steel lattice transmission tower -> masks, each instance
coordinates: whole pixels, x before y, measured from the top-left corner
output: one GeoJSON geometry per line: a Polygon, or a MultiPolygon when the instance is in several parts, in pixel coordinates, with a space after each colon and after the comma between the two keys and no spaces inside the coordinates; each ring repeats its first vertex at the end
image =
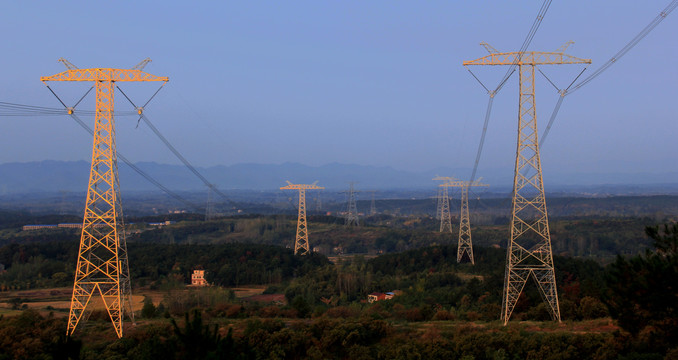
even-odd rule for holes
{"type": "Polygon", "coordinates": [[[374,191],[370,191],[372,195],[371,197],[370,212],[369,211],[370,216],[373,216],[377,214],[376,203],[376,198],[375,200],[376,192],[376,191],[372,190],[374,191]]]}
{"type": "Polygon", "coordinates": [[[355,183],[351,182],[348,194],[348,201],[345,224],[349,227],[352,226],[359,226],[359,221],[356,200],[356,195],[357,191],[354,190],[354,184],[355,183]]]}
{"type": "Polygon", "coordinates": [[[310,184],[293,184],[287,180],[288,185],[279,189],[284,190],[295,189],[299,191],[298,220],[294,250],[294,254],[305,255],[309,253],[309,248],[307,224],[306,213],[306,198],[305,191],[311,189],[324,189],[324,187],[320,187],[316,185],[317,182],[310,184]]]}
{"type": "Polygon", "coordinates": [[[481,178],[472,182],[455,180],[456,181],[449,181],[439,186],[445,189],[449,187],[461,187],[461,193],[460,222],[458,244],[457,261],[458,263],[462,261],[464,253],[472,264],[475,264],[474,259],[472,242],[470,220],[468,198],[469,187],[489,186],[490,185],[480,183],[481,178]]]}
{"type": "Polygon", "coordinates": [[[321,213],[322,211],[322,202],[321,193],[323,192],[319,192],[315,198],[316,212],[321,213]]]}
{"type": "Polygon", "coordinates": [[[578,58],[565,54],[566,45],[554,52],[500,52],[490,51],[490,55],[474,60],[464,62],[463,66],[480,65],[502,65],[517,66],[520,74],[519,85],[519,120],[513,191],[510,237],[508,244],[501,318],[506,326],[528,278],[532,276],[536,281],[541,294],[553,319],[560,322],[560,314],[552,255],[552,251],[539,150],[535,94],[535,68],[539,65],[580,64],[590,64],[591,60],[578,58]]]}
{"type": "Polygon", "coordinates": [[[451,219],[448,188],[445,184],[457,180],[452,177],[445,177],[437,176],[432,179],[438,181],[444,181],[443,185],[439,185],[439,188],[442,189],[439,193],[438,208],[438,212],[440,220],[440,232],[444,232],[446,229],[452,232],[451,219]]]}
{"type": "Polygon", "coordinates": [[[156,76],[143,72],[140,68],[130,69],[96,68],[78,69],[64,61],[69,70],[52,76],[40,77],[42,82],[55,81],[71,81],[94,82],[96,97],[96,110],[91,167],[73,290],[67,328],[67,335],[73,334],[93,295],[98,292],[111,319],[118,337],[123,336],[123,319],[126,314],[133,320],[130,278],[119,185],[116,147],[114,113],[114,93],[117,82],[167,82],[169,78],[156,76]]]}

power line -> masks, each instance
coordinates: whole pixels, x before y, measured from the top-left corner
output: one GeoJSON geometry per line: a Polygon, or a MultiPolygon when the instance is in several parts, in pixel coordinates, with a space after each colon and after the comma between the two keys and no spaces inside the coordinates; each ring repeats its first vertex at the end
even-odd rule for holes
{"type": "Polygon", "coordinates": [[[566,95],[569,95],[582,87],[597,77],[620,59],[646,36],[678,6],[678,0],[674,0],[665,8],[638,34],[618,52],[604,64],[590,75],[575,85],[566,95]]]}
{"type": "MultiPolygon", "coordinates": [[[[179,195],[170,190],[166,187],[161,184],[148,174],[146,173],[135,165],[119,152],[116,152],[117,157],[130,167],[130,168],[136,172],[148,181],[161,190],[175,199],[183,203],[188,206],[193,208],[199,212],[202,212],[201,207],[185,199],[179,195]]],[[[79,125],[91,135],[94,136],[94,131],[84,122],[75,114],[70,114],[71,118],[76,121],[79,125]]]]}
{"type": "MultiPolygon", "coordinates": [[[[0,102],[0,116],[37,116],[68,115],[69,113],[74,111],[74,107],[65,107],[64,109],[30,105],[7,102],[0,102]]],[[[116,111],[114,116],[129,116],[137,114],[133,111],[116,111]]],[[[83,115],[95,115],[95,111],[79,111],[77,112],[83,115]]]]}
{"type": "MultiPolygon", "coordinates": [[[[200,207],[185,199],[167,188],[139,168],[116,150],[116,156],[120,159],[132,169],[148,181],[170,196],[190,207],[195,208],[198,212],[202,211],[200,207]]],[[[74,112],[74,107],[70,108],[65,104],[49,86],[46,86],[58,100],[65,107],[66,113],[91,135],[94,136],[94,131],[77,116],[74,112]]],[[[41,108],[43,107],[38,107],[25,105],[26,107],[41,108]]],[[[78,101],[78,105],[82,100],[84,96],[78,101]]],[[[52,108],[44,108],[48,110],[52,108]]],[[[89,91],[84,95],[86,96],[89,91]]],[[[16,103],[11,105],[17,105],[16,103]]]]}
{"type": "Polygon", "coordinates": [[[145,104],[143,107],[137,107],[134,103],[117,85],[116,87],[130,103],[133,107],[137,108],[140,115],[140,120],[142,120],[176,157],[211,190],[218,194],[228,202],[234,204],[228,197],[205,178],[166,138],[159,131],[148,118],[143,111],[144,107],[150,102],[160,90],[159,88],[145,104]]]}
{"type": "Polygon", "coordinates": [[[562,104],[564,97],[573,93],[589,83],[600,75],[619,60],[642,40],[678,6],[678,0],[672,0],[657,16],[630,41],[611,58],[597,69],[590,75],[573,86],[571,84],[568,88],[561,92],[559,99],[553,111],[548,124],[540,139],[540,147],[542,146],[556,118],[562,104]],[[572,90],[568,89],[572,86],[572,90]]]}
{"type": "Polygon", "coordinates": [[[545,0],[542,5],[537,16],[534,21],[532,26],[529,31],[519,51],[520,54],[509,68],[508,68],[506,73],[495,90],[495,93],[501,90],[503,86],[511,76],[517,65],[520,61],[524,52],[526,51],[535,35],[552,1],[553,0],[545,0]]]}
{"type": "MultiPolygon", "coordinates": [[[[529,46],[550,6],[552,0],[545,0],[542,5],[519,51],[520,54],[511,65],[497,87],[492,91],[488,91],[489,97],[488,105],[486,111],[484,124],[475,161],[470,180],[472,183],[475,179],[477,170],[484,146],[484,142],[491,113],[494,96],[502,89],[504,85],[513,74],[518,63],[529,46]]],[[[482,84],[478,78],[471,72],[471,73],[486,91],[488,88],[482,84]]]]}

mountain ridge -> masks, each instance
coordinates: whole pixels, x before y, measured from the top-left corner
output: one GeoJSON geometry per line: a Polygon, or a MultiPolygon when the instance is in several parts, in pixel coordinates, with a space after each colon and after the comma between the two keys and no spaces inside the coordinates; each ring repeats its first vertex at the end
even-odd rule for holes
{"type": "MultiPolygon", "coordinates": [[[[246,163],[196,168],[201,174],[220,189],[243,190],[273,190],[285,185],[286,180],[296,183],[311,183],[317,180],[319,185],[331,190],[340,190],[348,188],[348,182],[354,182],[360,190],[394,189],[414,189],[435,188],[436,182],[431,179],[436,176],[454,176],[461,179],[472,172],[470,168],[451,168],[442,167],[420,172],[400,170],[387,166],[380,166],[332,163],[316,166],[292,162],[278,164],[268,164],[246,163]]],[[[68,161],[44,160],[44,161],[5,163],[0,165],[0,194],[67,191],[83,191],[87,186],[90,164],[85,161],[68,161]]],[[[567,174],[546,172],[545,185],[549,192],[558,188],[597,185],[654,184],[678,184],[678,173],[653,174],[643,173],[587,173],[567,174]]],[[[161,164],[154,162],[140,162],[134,164],[166,187],[174,191],[204,191],[205,185],[183,165],[161,164]]],[[[125,191],[135,191],[156,190],[154,186],[124,163],[119,163],[121,188],[125,191]]],[[[483,181],[490,184],[494,190],[510,190],[513,178],[512,168],[482,170],[483,181]]]]}

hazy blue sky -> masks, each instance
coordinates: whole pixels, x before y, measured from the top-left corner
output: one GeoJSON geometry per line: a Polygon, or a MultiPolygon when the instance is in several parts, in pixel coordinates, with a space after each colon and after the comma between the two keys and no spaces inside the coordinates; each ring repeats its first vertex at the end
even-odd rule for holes
{"type": "MultiPolygon", "coordinates": [[[[197,165],[298,162],[314,166],[333,162],[389,166],[405,170],[424,170],[440,167],[472,167],[487,103],[487,94],[460,64],[487,54],[479,44],[482,40],[503,51],[518,50],[543,1],[352,1],[200,2],[196,1],[46,2],[4,1],[0,8],[2,68],[0,101],[58,107],[58,103],[38,79],[65,70],[56,60],[63,56],[79,67],[131,67],[147,56],[153,59],[145,71],[171,79],[147,109],[147,116],[184,155],[197,165]]],[[[629,54],[593,82],[567,98],[541,155],[545,171],[587,172],[591,171],[646,172],[678,171],[676,98],[678,94],[678,13],[673,13],[629,54]]],[[[577,42],[566,51],[575,56],[594,60],[590,72],[608,60],[665,7],[669,1],[554,1],[529,50],[553,51],[569,39],[577,42]]],[[[3,118],[0,134],[0,163],[42,160],[90,160],[91,138],[68,117],[3,118]]],[[[485,169],[514,166],[517,121],[517,80],[515,75],[496,99],[479,174],[485,169]]],[[[142,123],[136,130],[136,117],[117,118],[118,149],[132,161],[178,162],[142,123]]],[[[540,77],[537,84],[538,112],[542,131],[558,97],[554,88],[540,77]]],[[[563,88],[583,69],[579,65],[543,67],[543,71],[563,88]]],[[[52,86],[71,105],[87,90],[86,84],[62,83],[52,86]]],[[[489,86],[495,87],[506,68],[477,67],[472,70],[489,86]]],[[[155,90],[155,85],[120,84],[141,105],[155,90]]],[[[131,108],[119,93],[116,98],[120,111],[131,108]]],[[[79,108],[93,110],[93,95],[79,108]]]]}

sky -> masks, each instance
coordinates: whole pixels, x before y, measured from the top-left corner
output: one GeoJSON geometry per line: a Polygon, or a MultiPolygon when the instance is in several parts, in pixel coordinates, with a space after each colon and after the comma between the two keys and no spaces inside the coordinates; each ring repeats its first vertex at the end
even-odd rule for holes
{"type": "MultiPolygon", "coordinates": [[[[148,56],[153,60],[144,71],[171,79],[146,108],[146,116],[187,159],[199,167],[245,163],[278,164],[288,162],[317,166],[330,163],[388,166],[401,170],[422,171],[443,167],[470,168],[474,164],[488,99],[487,93],[461,64],[488,54],[478,43],[487,42],[500,51],[518,51],[543,1],[486,1],[337,1],[233,2],[135,1],[3,2],[0,6],[0,31],[5,35],[2,43],[0,101],[59,108],[60,104],[39,79],[66,70],[57,60],[62,56],[80,68],[108,67],[129,69],[148,56]]],[[[678,47],[674,38],[678,30],[678,12],[673,13],[619,62],[582,89],[566,98],[542,151],[543,170],[557,173],[678,173],[677,143],[678,47]]],[[[528,51],[553,51],[569,40],[576,41],[566,53],[594,61],[584,74],[588,74],[607,61],[649,23],[670,1],[572,1],[553,1],[528,51]]],[[[0,163],[48,160],[90,160],[92,138],[67,116],[47,117],[0,117],[0,163]]],[[[518,82],[515,74],[496,97],[478,172],[514,167],[518,116],[518,82]]],[[[123,116],[116,118],[118,151],[134,162],[180,163],[143,123],[138,126],[136,117],[123,116]]],[[[536,96],[540,133],[544,128],[558,98],[557,90],[539,75],[536,96]]],[[[559,87],[565,87],[585,68],[580,65],[543,66],[542,71],[559,87]]],[[[51,83],[52,88],[70,106],[87,91],[87,83],[51,83]]],[[[158,83],[119,85],[138,104],[143,104],[156,91],[158,83]]],[[[495,88],[506,68],[484,66],[471,69],[487,87],[495,88]]],[[[116,110],[131,110],[131,105],[116,93],[116,110]]],[[[94,110],[94,98],[91,93],[77,110],[94,110]]],[[[82,116],[91,125],[94,118],[82,116]]]]}

